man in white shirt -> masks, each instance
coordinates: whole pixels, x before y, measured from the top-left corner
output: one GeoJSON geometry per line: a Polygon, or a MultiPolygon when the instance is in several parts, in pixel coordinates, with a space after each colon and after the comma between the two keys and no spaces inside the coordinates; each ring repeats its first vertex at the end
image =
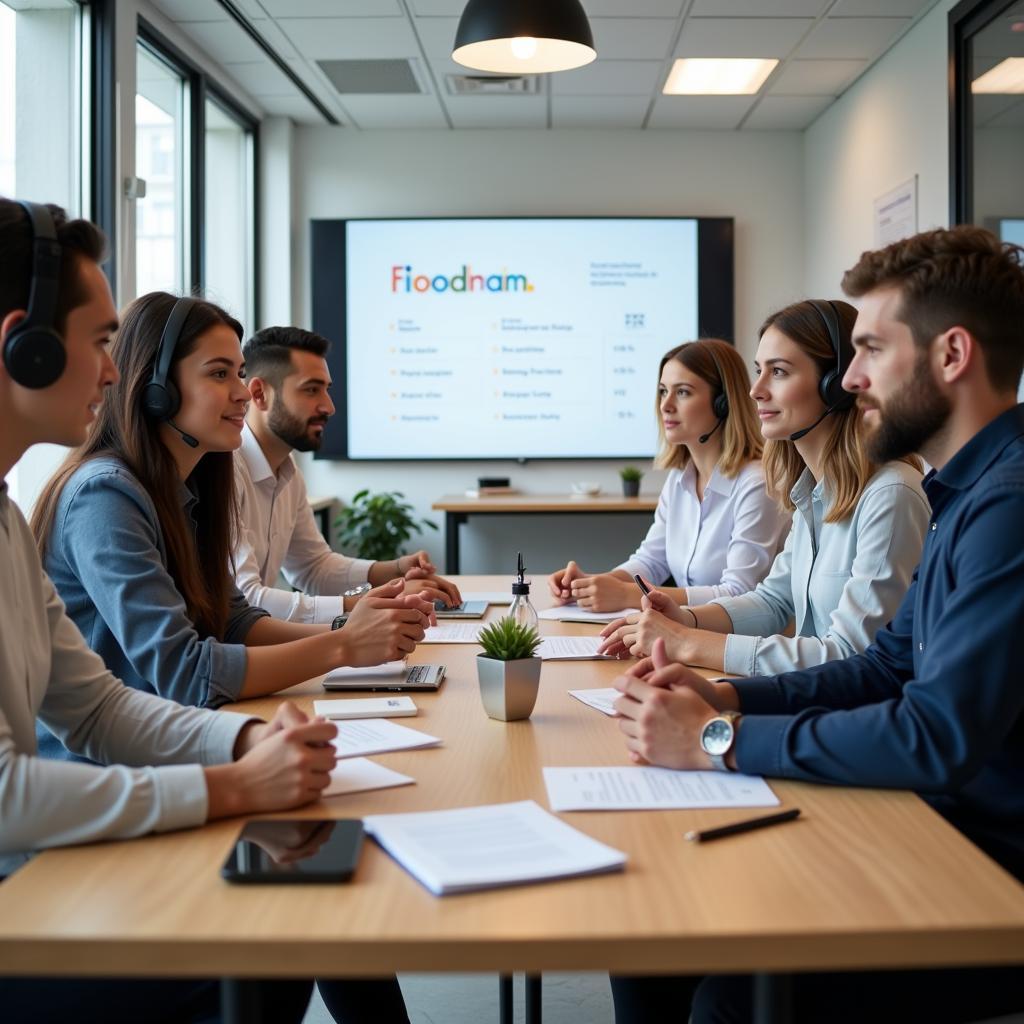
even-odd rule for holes
{"type": "Polygon", "coordinates": [[[333,551],[318,530],[308,500],[304,480],[292,456],[292,451],[314,451],[320,447],[326,422],[336,409],[329,394],[331,379],[325,356],[329,343],[320,335],[294,327],[270,327],[256,333],[243,347],[251,399],[240,449],[235,453],[235,476],[241,522],[234,550],[236,583],[251,605],[261,607],[277,618],[306,623],[325,623],[350,610],[362,594],[393,579],[404,578],[404,591],[453,606],[462,600],[456,585],[440,577],[423,549],[387,562],[350,558],[333,551]],[[296,592],[275,587],[281,572],[296,592]]]}

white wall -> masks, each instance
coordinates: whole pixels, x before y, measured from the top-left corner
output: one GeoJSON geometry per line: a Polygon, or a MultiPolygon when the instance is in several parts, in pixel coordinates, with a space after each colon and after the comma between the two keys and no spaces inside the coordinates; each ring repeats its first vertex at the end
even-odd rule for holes
{"type": "Polygon", "coordinates": [[[864,76],[805,131],[804,154],[805,287],[808,295],[839,296],[842,273],[855,263],[862,252],[873,247],[873,200],[917,174],[919,230],[948,225],[949,200],[947,15],[957,0],[942,0],[864,76]]]}
{"type": "MultiPolygon", "coordinates": [[[[711,133],[656,131],[458,131],[355,132],[343,129],[303,127],[296,129],[292,172],[295,197],[292,282],[294,323],[309,326],[309,220],[329,217],[481,215],[730,215],[736,218],[736,338],[743,354],[752,356],[754,331],[766,312],[799,297],[802,285],[802,145],[800,133],[711,133]]],[[[504,473],[523,491],[565,493],[572,479],[598,479],[607,491],[618,491],[617,462],[581,463],[533,462],[523,468],[512,463],[333,463],[309,460],[303,464],[311,493],[348,498],[361,487],[402,490],[424,516],[438,495],[463,492],[480,474],[504,473]]],[[[538,573],[573,555],[592,568],[603,568],[626,556],[649,525],[644,517],[476,518],[463,528],[462,571],[512,572],[519,548],[538,573]]],[[[430,534],[425,542],[441,564],[442,536],[430,534]]],[[[643,490],[657,492],[661,474],[646,476],[643,490]]]]}

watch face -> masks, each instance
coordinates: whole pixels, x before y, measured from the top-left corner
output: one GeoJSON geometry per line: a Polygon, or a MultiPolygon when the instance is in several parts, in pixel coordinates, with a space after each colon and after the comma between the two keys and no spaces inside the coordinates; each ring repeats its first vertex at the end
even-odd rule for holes
{"type": "Polygon", "coordinates": [[[727,720],[720,718],[714,718],[704,728],[701,735],[701,745],[707,754],[721,756],[728,752],[733,741],[734,731],[733,725],[727,720]]]}

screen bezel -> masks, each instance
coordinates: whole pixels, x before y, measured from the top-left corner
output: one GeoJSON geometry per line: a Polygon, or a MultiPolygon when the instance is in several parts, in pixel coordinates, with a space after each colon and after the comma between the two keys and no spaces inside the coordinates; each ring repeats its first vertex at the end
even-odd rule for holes
{"type": "Polygon", "coordinates": [[[504,463],[589,461],[615,459],[650,459],[650,452],[625,455],[601,453],[570,455],[532,455],[521,457],[476,455],[466,456],[443,456],[367,457],[348,454],[347,293],[343,286],[339,297],[337,282],[346,280],[346,227],[348,223],[411,221],[572,221],[576,220],[623,221],[695,221],[697,225],[697,247],[698,337],[717,337],[734,344],[735,318],[735,223],[732,217],[658,216],[540,216],[377,217],[311,220],[311,292],[312,330],[330,340],[327,362],[333,382],[332,395],[337,410],[325,426],[321,448],[313,455],[317,459],[371,463],[448,463],[485,462],[504,463]]]}

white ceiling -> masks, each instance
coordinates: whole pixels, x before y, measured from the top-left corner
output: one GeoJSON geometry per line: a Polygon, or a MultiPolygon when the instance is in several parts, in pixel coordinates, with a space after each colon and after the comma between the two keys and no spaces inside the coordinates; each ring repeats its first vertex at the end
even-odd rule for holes
{"type": "MultiPolygon", "coordinates": [[[[452,42],[465,0],[233,0],[254,28],[342,125],[358,128],[696,128],[720,130],[802,130],[895,42],[937,0],[582,0],[593,30],[599,59],[585,68],[544,77],[539,96],[451,96],[444,76],[472,73],[451,61],[452,42]],[[675,57],[774,57],[782,62],[756,97],[666,97],[660,93],[675,57]],[[408,58],[424,95],[339,95],[316,60],[408,58]]],[[[154,4],[254,96],[269,114],[286,115],[301,123],[324,124],[324,118],[216,0],[153,0],[154,4]]]]}

